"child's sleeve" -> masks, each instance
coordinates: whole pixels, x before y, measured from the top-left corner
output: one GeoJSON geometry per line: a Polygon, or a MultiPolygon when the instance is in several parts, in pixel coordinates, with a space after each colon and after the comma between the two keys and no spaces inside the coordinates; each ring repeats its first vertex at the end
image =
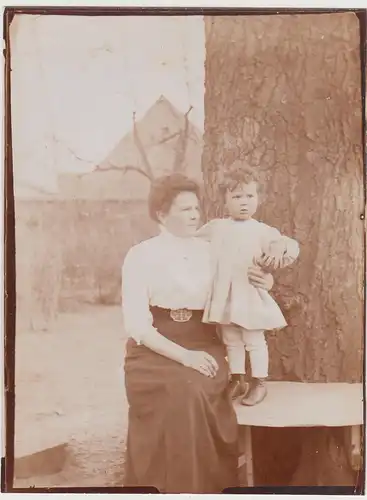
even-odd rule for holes
{"type": "Polygon", "coordinates": [[[298,258],[300,250],[298,242],[296,240],[286,236],[281,236],[284,240],[286,249],[283,256],[283,261],[282,263],[283,267],[289,266],[290,265],[298,258]]]}
{"type": "Polygon", "coordinates": [[[284,245],[284,252],[281,264],[281,267],[286,267],[292,264],[298,257],[300,251],[298,242],[296,240],[282,234],[275,228],[267,226],[266,235],[264,239],[264,243],[267,248],[271,247],[272,244],[280,244],[284,245]]]}
{"type": "Polygon", "coordinates": [[[206,241],[211,242],[213,238],[215,229],[218,225],[218,221],[221,219],[213,219],[199,228],[195,234],[196,237],[203,239],[206,241]]]}

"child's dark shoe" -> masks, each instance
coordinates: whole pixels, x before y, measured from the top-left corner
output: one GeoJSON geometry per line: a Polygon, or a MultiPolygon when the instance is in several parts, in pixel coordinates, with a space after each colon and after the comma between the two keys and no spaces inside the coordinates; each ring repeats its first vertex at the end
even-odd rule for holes
{"type": "Polygon", "coordinates": [[[252,406],[256,405],[260,403],[264,400],[267,395],[267,388],[265,379],[254,379],[252,382],[251,387],[248,393],[241,399],[240,403],[245,406],[252,406]]]}
{"type": "Polygon", "coordinates": [[[231,399],[234,400],[241,396],[242,396],[246,395],[249,389],[249,385],[246,381],[244,377],[244,375],[239,375],[235,374],[237,375],[232,375],[231,379],[229,383],[229,391],[231,399]]]}

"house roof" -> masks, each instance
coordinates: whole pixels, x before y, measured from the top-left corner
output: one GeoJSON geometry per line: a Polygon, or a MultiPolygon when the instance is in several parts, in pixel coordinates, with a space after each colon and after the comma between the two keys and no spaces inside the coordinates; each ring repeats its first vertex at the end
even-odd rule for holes
{"type": "MultiPolygon", "coordinates": [[[[149,179],[133,170],[123,171],[124,167],[130,166],[144,170],[144,164],[140,153],[135,141],[133,130],[123,137],[102,162],[92,172],[84,174],[64,174],[59,177],[60,196],[70,198],[103,199],[145,199],[148,193],[150,185],[149,179]]],[[[176,109],[165,97],[161,96],[136,124],[138,134],[152,168],[155,177],[169,173],[173,167],[176,151],[179,132],[185,127],[185,115],[176,109]]],[[[182,169],[191,177],[201,180],[201,158],[203,143],[202,133],[189,121],[187,146],[182,169]]]]}

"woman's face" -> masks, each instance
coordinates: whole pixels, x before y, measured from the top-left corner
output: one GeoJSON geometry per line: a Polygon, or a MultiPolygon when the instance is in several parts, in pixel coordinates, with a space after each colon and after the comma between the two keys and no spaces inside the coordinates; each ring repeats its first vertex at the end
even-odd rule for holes
{"type": "Polygon", "coordinates": [[[167,214],[163,214],[159,217],[161,222],[172,234],[183,237],[192,236],[198,229],[200,222],[200,210],[199,201],[195,193],[187,191],[178,194],[174,200],[167,214]]]}

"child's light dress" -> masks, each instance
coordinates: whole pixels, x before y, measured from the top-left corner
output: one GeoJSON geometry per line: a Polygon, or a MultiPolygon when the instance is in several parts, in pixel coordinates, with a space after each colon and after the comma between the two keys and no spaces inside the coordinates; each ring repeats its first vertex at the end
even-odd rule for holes
{"type": "MultiPolygon", "coordinates": [[[[270,330],[285,327],[287,323],[277,303],[266,290],[251,285],[248,278],[248,268],[256,262],[261,256],[270,243],[275,241],[282,237],[278,230],[265,224],[252,219],[240,221],[229,219],[214,219],[200,229],[197,234],[211,242],[212,276],[212,281],[203,316],[203,321],[207,323],[236,324],[248,330],[270,330]]],[[[288,265],[297,258],[299,249],[296,241],[286,237],[286,250],[283,260],[283,266],[288,265]]]]}

